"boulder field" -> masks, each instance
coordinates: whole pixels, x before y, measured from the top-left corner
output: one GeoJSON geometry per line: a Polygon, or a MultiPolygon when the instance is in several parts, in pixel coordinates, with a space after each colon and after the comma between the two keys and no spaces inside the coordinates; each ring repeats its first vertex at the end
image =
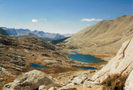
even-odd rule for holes
{"type": "MultiPolygon", "coordinates": [[[[3,90],[80,90],[77,85],[79,85],[81,89],[83,84],[86,81],[90,80],[90,77],[89,76],[85,76],[87,75],[96,72],[92,70],[93,71],[79,71],[75,73],[70,75],[71,76],[66,76],[72,72],[63,73],[59,73],[60,77],[53,78],[51,75],[48,75],[41,71],[37,70],[33,70],[28,72],[27,72],[18,77],[12,82],[4,85],[3,90]]],[[[83,90],[85,90],[84,88],[83,90]]]]}

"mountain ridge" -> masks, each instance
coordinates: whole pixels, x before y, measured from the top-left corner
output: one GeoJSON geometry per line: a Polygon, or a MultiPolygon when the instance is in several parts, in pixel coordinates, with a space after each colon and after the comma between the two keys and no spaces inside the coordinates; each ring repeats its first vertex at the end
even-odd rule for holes
{"type": "Polygon", "coordinates": [[[4,29],[0,28],[0,34],[10,36],[8,34],[4,29]]]}
{"type": "Polygon", "coordinates": [[[32,31],[28,29],[21,29],[23,28],[19,29],[11,28],[2,27],[3,29],[7,31],[7,33],[11,36],[23,37],[24,36],[30,35],[34,36],[39,37],[47,41],[56,40],[65,38],[66,37],[62,35],[57,33],[50,33],[36,30],[32,31]]]}
{"type": "Polygon", "coordinates": [[[85,54],[89,54],[94,55],[100,57],[105,60],[109,60],[111,57],[115,56],[116,52],[118,51],[121,46],[122,43],[128,39],[133,37],[133,14],[129,15],[125,15],[112,20],[105,20],[100,22],[95,25],[88,27],[71,36],[71,37],[67,39],[63,42],[62,43],[58,43],[57,46],[64,47],[62,48],[72,49],[78,52],[85,54]]]}

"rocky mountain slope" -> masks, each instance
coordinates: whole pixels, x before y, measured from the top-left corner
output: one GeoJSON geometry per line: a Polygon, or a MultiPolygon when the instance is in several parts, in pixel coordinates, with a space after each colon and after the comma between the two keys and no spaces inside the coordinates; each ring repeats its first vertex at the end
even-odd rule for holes
{"type": "Polygon", "coordinates": [[[8,35],[8,34],[4,29],[0,28],[0,34],[5,35],[9,36],[8,35]]]}
{"type": "Polygon", "coordinates": [[[104,60],[108,60],[111,58],[104,58],[106,57],[110,57],[114,56],[120,47],[122,43],[123,42],[132,37],[133,37],[133,13],[132,15],[122,16],[117,18],[113,20],[105,20],[100,22],[95,25],[88,27],[73,35],[69,38],[64,41],[64,42],[57,44],[59,46],[64,48],[76,50],[76,51],[81,53],[94,55],[103,58],[104,60]]]}
{"type": "Polygon", "coordinates": [[[50,33],[41,31],[37,31],[37,30],[32,31],[28,29],[20,29],[10,28],[2,27],[3,29],[7,31],[7,33],[11,36],[23,37],[24,36],[30,35],[34,36],[39,37],[47,41],[56,40],[60,39],[65,38],[63,35],[54,33],[50,33]]]}

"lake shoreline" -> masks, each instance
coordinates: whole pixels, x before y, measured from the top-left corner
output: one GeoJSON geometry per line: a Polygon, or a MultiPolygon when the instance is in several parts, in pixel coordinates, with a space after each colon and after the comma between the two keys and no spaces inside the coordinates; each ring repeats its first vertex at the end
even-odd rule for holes
{"type": "Polygon", "coordinates": [[[93,52],[88,52],[90,51],[84,52],[85,50],[76,49],[74,50],[66,49],[69,53],[69,55],[68,56],[72,54],[76,54],[74,53],[70,53],[72,52],[76,52],[80,54],[89,55],[94,56],[103,60],[107,62],[116,55],[116,53],[108,54],[96,54],[93,52]]]}
{"type": "Polygon", "coordinates": [[[105,62],[107,61],[100,59],[102,58],[98,58],[92,55],[87,55],[83,54],[73,51],[70,52],[73,54],[68,55],[68,58],[78,61],[88,63],[94,63],[101,62],[105,62]]]}
{"type": "MultiPolygon", "coordinates": [[[[99,65],[103,64],[103,62],[107,62],[103,60],[98,58],[91,55],[86,55],[80,54],[77,52],[73,51],[68,57],[69,59],[73,59],[71,58],[69,56],[75,55],[73,56],[79,56],[79,55],[83,56],[82,59],[86,59],[84,57],[88,56],[87,57],[87,62],[83,62],[82,60],[77,61],[79,60],[74,59],[73,60],[83,63],[86,63],[84,64],[83,64],[79,66],[80,65],[74,66],[71,67],[76,68],[80,68],[88,70],[99,69],[99,66],[96,64],[101,64],[99,65]],[[93,59],[96,59],[100,61],[93,62],[92,63],[93,59]],[[89,58],[90,56],[92,60],[89,60],[89,58]]],[[[27,67],[32,68],[45,69],[47,69],[47,66],[45,66],[40,63],[33,63],[31,64],[27,67]]],[[[102,66],[100,66],[100,67],[101,67],[102,66]]]]}
{"type": "MultiPolygon", "coordinates": [[[[77,52],[73,51],[70,52],[72,53],[68,55],[68,58],[73,60],[77,62],[81,62],[81,64],[79,65],[72,66],[72,68],[81,67],[82,69],[86,68],[84,69],[88,68],[88,70],[92,70],[91,69],[93,70],[93,68],[95,69],[99,69],[98,70],[102,68],[102,66],[103,66],[108,62],[101,60],[103,61],[97,62],[85,62],[74,60],[76,59],[69,58],[70,55],[78,55],[76,54],[80,55],[84,55],[77,52]]],[[[42,67],[49,67],[47,65],[43,65],[41,62],[37,63],[35,62],[33,62],[29,64],[28,67],[29,67],[33,64],[37,64],[42,67]]],[[[89,55],[85,55],[83,56],[89,56],[94,57],[96,56],[89,55]]],[[[100,59],[96,57],[96,59],[102,60],[100,59]]],[[[35,67],[37,66],[33,67],[31,68],[37,68],[35,67]]],[[[45,68],[43,69],[48,69],[46,68],[45,68]]],[[[42,69],[41,67],[40,69],[42,69]]],[[[51,68],[52,68],[52,67],[51,66],[51,68]]]]}

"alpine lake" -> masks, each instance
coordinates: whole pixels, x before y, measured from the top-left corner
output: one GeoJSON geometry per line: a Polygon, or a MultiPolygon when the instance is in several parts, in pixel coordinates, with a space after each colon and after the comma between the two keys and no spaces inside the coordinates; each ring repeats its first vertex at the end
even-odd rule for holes
{"type": "MultiPolygon", "coordinates": [[[[105,62],[105,61],[99,58],[89,55],[80,54],[76,52],[70,52],[74,54],[69,55],[68,58],[78,61],[82,62],[91,63],[105,62]]],[[[35,64],[32,64],[28,67],[33,68],[46,69],[48,69],[46,67],[42,66],[39,64],[33,63],[35,64]]],[[[90,67],[82,67],[78,66],[74,68],[80,68],[90,70],[95,70],[98,68],[90,67]]]]}

